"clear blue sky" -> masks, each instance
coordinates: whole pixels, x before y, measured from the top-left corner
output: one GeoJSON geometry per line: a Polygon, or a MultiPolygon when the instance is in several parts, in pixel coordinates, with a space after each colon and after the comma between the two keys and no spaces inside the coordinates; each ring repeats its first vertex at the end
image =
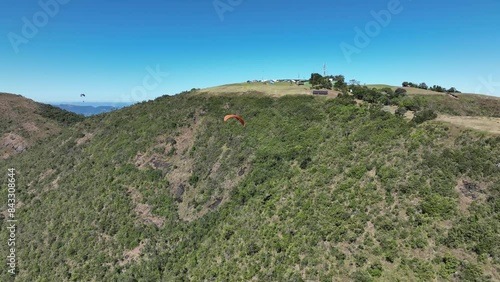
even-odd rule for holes
{"type": "Polygon", "coordinates": [[[301,1],[228,0],[54,0],[29,1],[1,0],[0,8],[0,91],[20,94],[40,102],[80,101],[79,93],[85,93],[87,101],[101,102],[105,101],[124,102],[153,99],[164,94],[174,94],[193,88],[200,88],[253,79],[308,78],[312,72],[323,73],[323,63],[327,64],[327,74],[344,74],[347,80],[355,78],[363,83],[381,83],[397,85],[406,80],[418,83],[425,82],[430,86],[436,84],[446,87],[454,86],[463,92],[480,92],[500,97],[500,0],[455,1],[444,3],[428,0],[401,0],[398,5],[396,0],[323,0],[301,1]],[[373,12],[388,11],[391,19],[386,21],[384,16],[376,25],[373,12]],[[357,39],[357,29],[365,32],[368,26],[368,44],[357,39]],[[46,12],[40,3],[52,3],[46,12]]]}

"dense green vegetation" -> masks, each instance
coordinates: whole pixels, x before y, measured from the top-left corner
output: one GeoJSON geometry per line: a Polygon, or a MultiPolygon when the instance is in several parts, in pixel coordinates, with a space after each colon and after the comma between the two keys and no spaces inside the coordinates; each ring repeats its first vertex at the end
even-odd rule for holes
{"type": "MultiPolygon", "coordinates": [[[[447,125],[431,121],[418,124],[381,110],[381,106],[368,104],[356,105],[351,97],[343,94],[337,99],[307,96],[287,96],[277,99],[255,94],[210,97],[193,91],[172,97],[166,96],[114,112],[84,119],[49,142],[39,144],[31,150],[0,164],[1,171],[14,166],[18,172],[18,199],[22,203],[17,212],[20,227],[18,233],[19,281],[250,281],[445,281],[455,279],[470,281],[499,280],[500,254],[498,246],[500,239],[500,137],[469,131],[451,130],[447,125]],[[162,218],[162,226],[142,220],[135,201],[150,207],[152,216],[162,218]],[[230,112],[244,116],[247,126],[243,127],[236,121],[223,122],[222,117],[230,112]],[[135,260],[127,261],[126,254],[138,246],[143,246],[135,260]],[[184,206],[197,215],[186,221],[180,209],[184,206]],[[145,156],[156,156],[157,160],[139,161],[145,156]],[[131,188],[142,196],[135,200],[131,188]]],[[[8,274],[1,272],[0,281],[8,281],[8,274]]],[[[6,244],[0,244],[1,253],[6,253],[6,244]]],[[[396,93],[384,93],[396,101],[396,93]]],[[[3,231],[0,239],[5,243],[7,234],[3,231]]],[[[0,198],[7,199],[3,189],[0,198]]]]}
{"type": "Polygon", "coordinates": [[[332,83],[329,79],[328,77],[324,77],[317,73],[312,73],[310,78],[309,81],[310,85],[311,83],[312,88],[317,89],[331,89],[333,88],[333,84],[332,83]]]}
{"type": "Polygon", "coordinates": [[[404,81],[402,84],[403,87],[411,87],[438,92],[460,93],[462,93],[459,91],[454,87],[447,89],[441,86],[437,85],[433,85],[432,87],[428,87],[426,83],[424,82],[423,82],[419,84],[404,81]]]}
{"type": "Polygon", "coordinates": [[[366,86],[354,85],[350,85],[349,89],[353,96],[358,99],[371,103],[375,103],[385,105],[397,104],[402,98],[406,96],[406,91],[402,91],[398,89],[394,92],[391,88],[387,87],[381,89],[371,88],[371,89],[366,86]]]}
{"type": "Polygon", "coordinates": [[[83,117],[85,116],[76,114],[48,104],[41,104],[40,103],[38,115],[39,114],[43,117],[54,120],[55,121],[63,125],[71,125],[81,121],[85,118],[83,117]]]}

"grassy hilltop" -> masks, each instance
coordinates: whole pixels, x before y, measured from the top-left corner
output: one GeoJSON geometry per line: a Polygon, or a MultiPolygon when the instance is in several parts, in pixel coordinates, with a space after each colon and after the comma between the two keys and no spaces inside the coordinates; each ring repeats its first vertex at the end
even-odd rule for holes
{"type": "MultiPolygon", "coordinates": [[[[500,216],[500,135],[490,130],[478,131],[463,125],[436,120],[418,123],[382,110],[382,106],[355,102],[352,97],[317,97],[310,95],[269,95],[250,89],[234,93],[213,89],[187,92],[174,96],[165,96],[113,112],[85,118],[24,152],[0,162],[1,172],[13,167],[17,169],[18,231],[18,281],[451,281],[500,281],[500,216]],[[248,124],[243,128],[236,120],[223,121],[224,114],[240,114],[248,124]]],[[[500,107],[497,99],[464,95],[451,102],[438,95],[410,97],[442,114],[456,118],[464,115],[481,116],[494,122],[500,107]],[[487,106],[482,99],[496,100],[487,106]]],[[[9,281],[8,273],[1,272],[0,281],[9,281]]],[[[6,243],[7,233],[2,231],[0,239],[6,243]]],[[[7,253],[6,244],[0,244],[1,253],[7,253]]],[[[0,197],[6,199],[6,190],[2,189],[0,197]]]]}

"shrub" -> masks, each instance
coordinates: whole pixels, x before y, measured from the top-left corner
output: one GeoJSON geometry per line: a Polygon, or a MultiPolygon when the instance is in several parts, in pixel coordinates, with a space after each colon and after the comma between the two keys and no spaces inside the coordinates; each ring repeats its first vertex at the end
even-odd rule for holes
{"type": "Polygon", "coordinates": [[[460,266],[460,261],[457,259],[452,255],[448,253],[444,255],[441,260],[442,264],[439,274],[442,278],[449,279],[451,275],[457,271],[459,266],[460,266]]]}
{"type": "Polygon", "coordinates": [[[369,282],[373,281],[373,279],[370,275],[370,274],[364,271],[355,271],[357,272],[353,273],[351,277],[353,281],[360,282],[369,282]]]}
{"type": "Polygon", "coordinates": [[[382,266],[380,262],[376,262],[369,267],[368,272],[371,276],[376,277],[381,277],[382,275],[383,270],[382,266]]]}
{"type": "Polygon", "coordinates": [[[379,90],[383,92],[390,97],[392,97],[394,95],[394,91],[390,88],[389,87],[385,87],[379,90]]]}
{"type": "Polygon", "coordinates": [[[399,106],[402,107],[406,108],[408,110],[413,111],[417,111],[421,109],[420,101],[416,99],[407,97],[404,98],[399,101],[399,106]]]}
{"type": "Polygon", "coordinates": [[[481,279],[483,274],[481,268],[477,265],[470,263],[466,263],[463,267],[463,271],[461,272],[460,277],[461,278],[465,281],[481,281],[484,279],[481,279]]]}
{"type": "Polygon", "coordinates": [[[423,123],[423,122],[437,118],[437,114],[432,110],[431,109],[428,109],[424,110],[417,112],[412,120],[413,121],[417,124],[423,123]]]}
{"type": "Polygon", "coordinates": [[[455,207],[455,204],[452,199],[445,197],[439,195],[434,193],[428,197],[422,202],[421,206],[422,212],[431,216],[441,216],[446,218],[452,215],[455,207]]]}
{"type": "Polygon", "coordinates": [[[396,115],[401,117],[405,115],[407,111],[407,109],[403,107],[398,107],[396,111],[395,112],[396,115]]]}
{"type": "Polygon", "coordinates": [[[403,88],[397,88],[395,92],[396,95],[399,96],[404,96],[407,92],[407,90],[403,88]]]}

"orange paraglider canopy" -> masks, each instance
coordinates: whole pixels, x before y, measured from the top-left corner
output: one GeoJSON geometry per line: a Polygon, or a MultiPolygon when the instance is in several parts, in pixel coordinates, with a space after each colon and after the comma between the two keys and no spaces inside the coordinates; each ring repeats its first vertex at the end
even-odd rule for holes
{"type": "Polygon", "coordinates": [[[245,122],[244,121],[240,116],[232,114],[228,115],[227,114],[224,118],[225,123],[227,120],[231,118],[235,118],[239,120],[243,126],[245,126],[245,122]]]}

